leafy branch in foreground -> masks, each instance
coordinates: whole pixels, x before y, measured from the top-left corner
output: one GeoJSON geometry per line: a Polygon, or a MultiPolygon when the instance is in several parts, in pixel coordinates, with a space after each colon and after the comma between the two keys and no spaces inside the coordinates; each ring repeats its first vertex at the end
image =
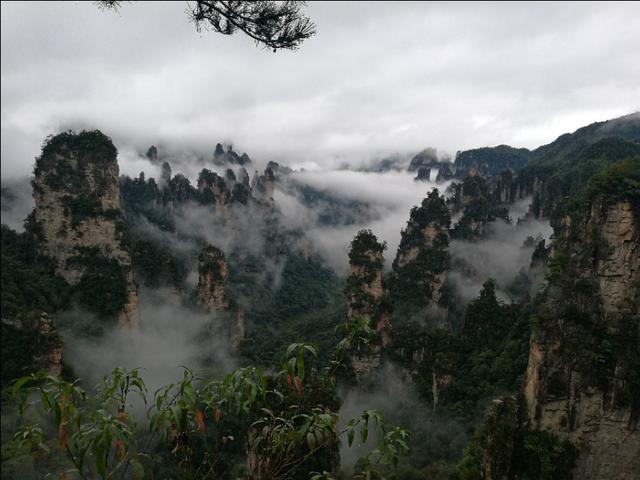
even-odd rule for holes
{"type": "MultiPolygon", "coordinates": [[[[281,49],[297,50],[302,42],[315,34],[315,26],[311,20],[301,12],[305,5],[304,1],[214,1],[198,0],[194,2],[187,2],[187,15],[194,23],[197,30],[210,29],[225,35],[231,35],[240,30],[255,41],[256,45],[261,45],[274,51],[281,49]]],[[[109,9],[117,11],[123,2],[114,0],[104,0],[95,2],[101,10],[109,9]]]]}
{"type": "Polygon", "coordinates": [[[116,369],[89,393],[76,384],[44,375],[25,376],[13,383],[12,390],[21,417],[12,442],[3,450],[3,458],[19,459],[21,455],[41,455],[58,458],[47,473],[60,473],[61,457],[66,460],[65,470],[74,472],[82,478],[141,478],[150,477],[275,479],[314,475],[330,479],[338,467],[338,449],[343,438],[350,448],[356,439],[366,443],[372,429],[376,431],[377,445],[360,463],[362,476],[368,478],[383,466],[395,466],[400,456],[408,452],[408,431],[387,424],[378,412],[366,409],[360,417],[349,420],[343,430],[338,425],[334,383],[319,377],[315,370],[305,371],[305,357],[317,355],[312,345],[292,344],[285,353],[282,370],[274,375],[266,375],[258,368],[239,368],[220,380],[211,381],[195,376],[191,370],[185,368],[182,380],[158,389],[150,399],[138,370],[116,369]],[[47,421],[35,425],[26,421],[26,410],[45,412],[47,421]],[[136,412],[146,411],[145,417],[136,419],[136,412]],[[323,469],[323,474],[312,473],[323,469]]]}

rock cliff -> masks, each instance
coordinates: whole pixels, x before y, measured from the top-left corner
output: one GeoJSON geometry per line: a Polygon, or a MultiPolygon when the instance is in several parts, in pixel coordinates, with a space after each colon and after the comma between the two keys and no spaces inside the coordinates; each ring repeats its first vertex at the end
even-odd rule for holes
{"type": "Polygon", "coordinates": [[[244,337],[244,331],[245,327],[243,310],[236,303],[227,291],[226,284],[229,274],[224,254],[219,248],[207,244],[199,255],[199,279],[197,289],[197,296],[201,305],[209,312],[217,312],[231,317],[230,321],[231,325],[223,325],[225,333],[229,335],[233,345],[237,347],[244,337]]]}
{"type": "MultiPolygon", "coordinates": [[[[83,290],[84,286],[100,283],[98,291],[92,293],[97,296],[100,314],[117,314],[120,325],[131,325],[137,323],[137,290],[131,267],[131,258],[123,243],[124,219],[120,205],[119,172],[117,161],[117,151],[111,140],[99,131],[77,133],[67,132],[48,138],[36,163],[33,184],[35,204],[34,216],[41,253],[53,259],[58,273],[71,285],[83,290]]],[[[92,302],[85,302],[87,307],[92,307],[92,302]]]]}
{"type": "Polygon", "coordinates": [[[529,421],[534,428],[544,429],[572,442],[580,451],[574,472],[574,478],[595,479],[640,479],[640,432],[637,425],[640,412],[640,386],[637,375],[640,368],[640,245],[639,240],[640,208],[630,200],[605,201],[601,198],[594,202],[582,218],[575,216],[565,219],[556,229],[556,240],[552,246],[546,289],[533,317],[534,329],[531,336],[529,359],[524,385],[529,421]]]}

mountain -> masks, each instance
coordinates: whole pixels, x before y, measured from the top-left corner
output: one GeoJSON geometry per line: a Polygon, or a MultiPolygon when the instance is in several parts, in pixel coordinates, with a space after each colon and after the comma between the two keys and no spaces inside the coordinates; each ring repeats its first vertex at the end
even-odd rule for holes
{"type": "MultiPolygon", "coordinates": [[[[428,148],[409,160],[406,189],[429,186],[419,204],[404,211],[396,250],[384,255],[389,246],[373,226],[388,234],[392,209],[385,198],[362,200],[336,189],[303,183],[295,171],[271,161],[262,172],[247,170],[255,161],[219,144],[193,180],[153,147],[146,157],[162,170],[159,178],[120,176],[114,142],[100,131],[64,132],[47,139],[35,165],[33,181],[34,208],[22,234],[2,225],[2,338],[3,476],[21,479],[26,467],[41,476],[73,465],[89,479],[125,458],[158,477],[277,478],[307,478],[310,472],[338,472],[357,433],[366,444],[367,429],[379,426],[378,448],[390,461],[372,464],[360,451],[356,468],[391,478],[456,479],[639,478],[640,367],[640,113],[581,128],[533,151],[503,146],[459,152],[452,164],[428,148]],[[160,435],[149,438],[140,428],[139,412],[118,395],[141,388],[141,371],[115,370],[85,402],[88,382],[127,362],[145,366],[155,395],[146,414],[160,435]],[[18,436],[4,413],[35,391],[54,414],[42,430],[32,428],[25,417],[18,436]],[[166,358],[190,367],[177,378],[169,376],[166,358]],[[329,258],[344,248],[343,271],[331,268],[329,258]],[[112,432],[108,442],[91,440],[93,432],[112,432]],[[438,169],[438,189],[429,181],[432,169],[438,169]],[[81,445],[103,445],[102,450],[82,450],[81,445]],[[23,377],[41,370],[52,376],[23,377]]],[[[3,199],[19,198],[3,188],[3,199]]],[[[380,167],[397,168],[391,159],[380,167]]]]}

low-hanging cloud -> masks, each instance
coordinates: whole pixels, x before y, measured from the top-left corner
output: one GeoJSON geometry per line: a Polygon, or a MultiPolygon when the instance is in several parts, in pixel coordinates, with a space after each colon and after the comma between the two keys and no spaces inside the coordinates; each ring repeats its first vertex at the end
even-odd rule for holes
{"type": "MultiPolygon", "coordinates": [[[[490,223],[485,237],[476,241],[454,240],[450,241],[450,251],[454,267],[448,275],[449,279],[453,281],[462,297],[466,300],[476,297],[487,277],[496,280],[498,287],[503,289],[518,276],[521,271],[527,272],[530,264],[535,244],[525,246],[524,242],[529,237],[544,239],[548,241],[552,233],[552,229],[548,221],[544,221],[531,218],[516,224],[510,224],[500,220],[490,223]]],[[[509,297],[503,292],[497,292],[506,301],[509,297]]]]}
{"type": "Polygon", "coordinates": [[[415,174],[404,171],[372,172],[341,170],[330,170],[313,172],[297,172],[291,175],[294,181],[307,185],[341,199],[350,199],[361,203],[366,209],[359,221],[344,225],[322,225],[317,221],[318,213],[313,209],[303,204],[296,196],[285,190],[276,191],[276,203],[281,209],[285,219],[292,227],[296,226],[304,229],[306,237],[310,243],[328,262],[337,272],[344,273],[348,267],[348,252],[351,240],[360,229],[371,229],[380,241],[387,241],[386,264],[388,268],[395,256],[401,237],[401,232],[409,219],[411,207],[418,205],[434,187],[444,192],[450,182],[440,183],[414,181],[415,174]],[[301,223],[295,226],[296,221],[301,223]]]}

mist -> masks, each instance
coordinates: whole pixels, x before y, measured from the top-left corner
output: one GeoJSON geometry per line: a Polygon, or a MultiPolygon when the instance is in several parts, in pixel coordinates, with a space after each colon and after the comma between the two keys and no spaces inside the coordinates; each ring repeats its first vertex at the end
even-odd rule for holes
{"type": "Polygon", "coordinates": [[[86,336],[86,331],[96,327],[90,324],[100,321],[86,312],[74,310],[57,315],[56,321],[65,345],[64,361],[70,365],[76,375],[92,384],[111,372],[116,366],[130,369],[139,368],[148,390],[152,392],[164,385],[179,380],[182,376],[184,366],[194,369],[198,373],[204,373],[208,376],[219,377],[233,369],[237,364],[227,336],[218,333],[223,327],[224,318],[214,313],[200,313],[184,306],[176,293],[167,289],[149,290],[140,288],[139,297],[140,324],[137,328],[119,328],[107,329],[102,336],[86,336]]]}
{"type": "Polygon", "coordinates": [[[1,187],[2,194],[0,208],[1,223],[18,232],[24,231],[24,221],[35,205],[32,195],[32,189],[29,177],[23,177],[5,182],[3,181],[1,187]]]}
{"type": "MultiPolygon", "coordinates": [[[[468,440],[468,425],[464,425],[435,410],[421,399],[406,371],[387,361],[366,387],[341,387],[338,392],[341,402],[339,413],[340,429],[344,428],[349,420],[354,417],[359,418],[363,410],[372,409],[380,411],[387,422],[409,430],[412,448],[406,461],[419,468],[424,467],[436,459],[454,462],[459,458],[468,440]]],[[[365,445],[361,444],[357,433],[351,449],[344,441],[340,449],[341,468],[347,472],[351,471],[358,459],[374,448],[377,440],[373,423],[369,428],[369,438],[365,445]]]]}
{"type": "MultiPolygon", "coordinates": [[[[490,223],[487,228],[487,232],[484,238],[472,242],[463,240],[451,240],[450,246],[453,268],[448,274],[448,278],[453,281],[463,299],[467,301],[477,296],[482,287],[483,282],[488,278],[496,279],[498,289],[497,294],[502,300],[507,301],[510,297],[503,291],[518,275],[521,271],[528,272],[535,245],[523,246],[525,240],[529,237],[544,239],[548,241],[552,233],[552,228],[548,221],[543,221],[531,218],[516,224],[510,224],[500,220],[490,223]]],[[[524,210],[520,204],[516,209],[524,210]]]]}
{"type": "Polygon", "coordinates": [[[362,205],[360,215],[354,222],[344,225],[323,225],[318,222],[319,210],[309,208],[288,189],[278,186],[275,199],[284,216],[285,222],[289,222],[289,226],[303,229],[309,242],[337,273],[344,274],[348,268],[348,251],[352,240],[357,232],[362,229],[370,229],[382,241],[386,242],[385,262],[386,268],[390,268],[400,242],[402,229],[406,226],[412,207],[420,204],[433,188],[438,188],[443,194],[451,182],[438,183],[414,181],[415,174],[404,171],[372,172],[341,170],[328,170],[313,172],[294,172],[288,180],[308,185],[337,198],[355,201],[362,205]]]}

